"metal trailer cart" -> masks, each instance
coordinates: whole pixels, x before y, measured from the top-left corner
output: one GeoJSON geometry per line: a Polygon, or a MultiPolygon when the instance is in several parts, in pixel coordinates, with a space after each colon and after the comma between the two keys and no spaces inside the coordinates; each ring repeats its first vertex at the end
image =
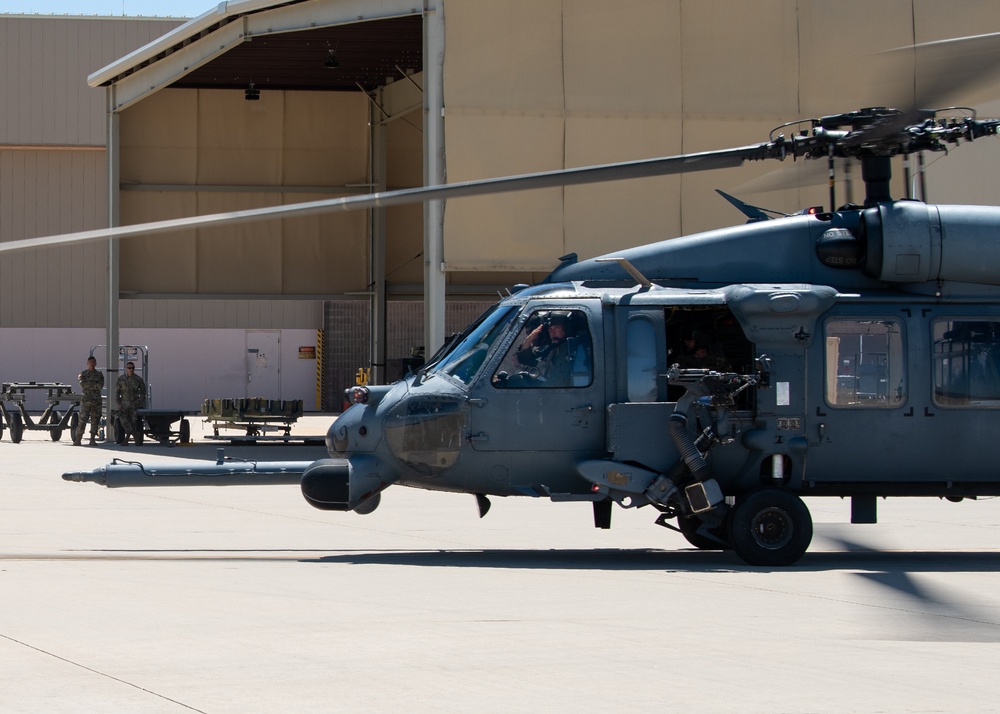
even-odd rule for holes
{"type": "Polygon", "coordinates": [[[48,431],[53,441],[60,441],[64,429],[68,428],[75,443],[79,443],[76,439],[76,430],[79,420],[79,407],[83,398],[81,394],[73,392],[70,385],[58,383],[38,382],[2,383],[0,390],[0,438],[2,438],[5,424],[9,430],[11,442],[17,443],[21,441],[25,430],[48,431]],[[36,390],[46,392],[45,402],[48,404],[36,422],[26,409],[27,392],[36,390]],[[69,403],[63,410],[59,407],[64,401],[69,403]],[[14,409],[7,408],[7,403],[13,404],[14,409]]]}
{"type": "MultiPolygon", "coordinates": [[[[142,445],[145,436],[155,440],[162,445],[179,444],[187,444],[191,442],[190,423],[186,417],[194,413],[177,410],[157,410],[145,409],[137,409],[138,430],[136,436],[137,445],[142,445]],[[172,428],[173,424],[179,420],[179,424],[176,430],[172,428]]],[[[123,444],[127,435],[116,417],[114,425],[114,439],[116,443],[123,444]]]]}
{"type": "Polygon", "coordinates": [[[293,439],[290,434],[292,426],[302,414],[302,400],[269,400],[261,398],[233,399],[205,399],[202,405],[201,414],[213,429],[213,435],[206,438],[251,443],[273,440],[289,443],[293,439]],[[219,429],[243,430],[244,436],[220,436],[219,429]],[[276,436],[267,436],[267,432],[282,432],[276,436]]]}

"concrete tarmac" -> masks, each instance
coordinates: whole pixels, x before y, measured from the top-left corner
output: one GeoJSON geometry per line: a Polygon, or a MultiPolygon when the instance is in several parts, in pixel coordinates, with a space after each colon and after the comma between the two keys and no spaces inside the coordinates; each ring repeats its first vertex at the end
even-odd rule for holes
{"type": "MultiPolygon", "coordinates": [[[[497,497],[488,516],[480,521],[473,496],[390,488],[372,515],[329,513],[309,508],[295,486],[112,489],[62,481],[63,471],[98,467],[117,457],[159,463],[180,458],[215,459],[218,444],[203,439],[210,432],[196,418],[193,446],[78,447],[29,431],[19,445],[0,438],[0,713],[12,712],[512,712],[573,711],[916,712],[997,710],[994,667],[1000,656],[1000,502],[897,499],[880,502],[880,524],[852,527],[846,500],[807,499],[816,525],[812,548],[796,566],[778,569],[747,566],[730,553],[695,551],[680,535],[654,525],[655,512],[615,510],[612,530],[594,530],[589,505],[497,497]]],[[[322,458],[322,446],[226,446],[228,455],[265,460],[322,458]]],[[[322,434],[330,418],[307,416],[292,433],[322,434]]]]}

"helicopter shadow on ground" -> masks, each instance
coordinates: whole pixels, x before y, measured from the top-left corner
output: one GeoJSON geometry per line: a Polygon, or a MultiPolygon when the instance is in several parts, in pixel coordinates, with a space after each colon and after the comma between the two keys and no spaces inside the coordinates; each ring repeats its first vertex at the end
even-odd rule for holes
{"type": "Polygon", "coordinates": [[[474,550],[468,549],[407,551],[395,550],[337,553],[302,562],[361,565],[397,565],[423,567],[461,567],[510,569],[664,571],[716,573],[735,572],[786,572],[863,571],[889,580],[894,573],[903,576],[912,573],[1000,572],[1000,553],[975,551],[946,553],[914,551],[905,552],[868,550],[838,552],[808,552],[796,565],[777,567],[747,565],[730,551],[703,551],[689,548],[674,550],[652,549],[494,549],[474,550]]]}

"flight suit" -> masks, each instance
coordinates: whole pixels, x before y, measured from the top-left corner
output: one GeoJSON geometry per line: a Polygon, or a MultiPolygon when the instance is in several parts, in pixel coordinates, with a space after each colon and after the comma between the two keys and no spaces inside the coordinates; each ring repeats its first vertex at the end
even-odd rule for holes
{"type": "Polygon", "coordinates": [[[80,415],[77,430],[77,434],[80,440],[87,429],[88,420],[91,424],[91,443],[95,443],[98,432],[100,420],[102,415],[102,391],[105,382],[103,373],[97,369],[91,370],[87,369],[81,372],[77,378],[80,385],[83,398],[81,402],[80,415]]]}
{"type": "Polygon", "coordinates": [[[132,373],[119,376],[116,385],[116,396],[118,403],[118,416],[126,434],[125,441],[131,435],[135,443],[137,426],[137,410],[145,406],[146,396],[146,387],[143,379],[136,374],[132,373]]]}

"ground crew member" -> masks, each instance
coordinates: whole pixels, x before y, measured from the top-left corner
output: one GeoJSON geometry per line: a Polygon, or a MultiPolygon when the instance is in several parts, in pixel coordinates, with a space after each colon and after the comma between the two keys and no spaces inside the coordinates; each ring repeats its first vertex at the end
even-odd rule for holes
{"type": "Polygon", "coordinates": [[[83,398],[81,404],[77,432],[74,436],[73,443],[79,445],[86,430],[87,422],[91,422],[90,445],[95,445],[102,413],[102,390],[104,386],[104,374],[96,368],[97,361],[95,357],[91,356],[87,360],[87,368],[79,374],[78,378],[83,398]]]}
{"type": "Polygon", "coordinates": [[[128,437],[132,437],[134,443],[138,445],[139,441],[136,437],[138,426],[136,410],[145,407],[146,401],[146,386],[143,379],[135,373],[135,367],[133,362],[127,362],[125,374],[119,377],[116,384],[116,397],[118,404],[118,418],[125,432],[125,438],[121,443],[127,443],[128,437]]]}

